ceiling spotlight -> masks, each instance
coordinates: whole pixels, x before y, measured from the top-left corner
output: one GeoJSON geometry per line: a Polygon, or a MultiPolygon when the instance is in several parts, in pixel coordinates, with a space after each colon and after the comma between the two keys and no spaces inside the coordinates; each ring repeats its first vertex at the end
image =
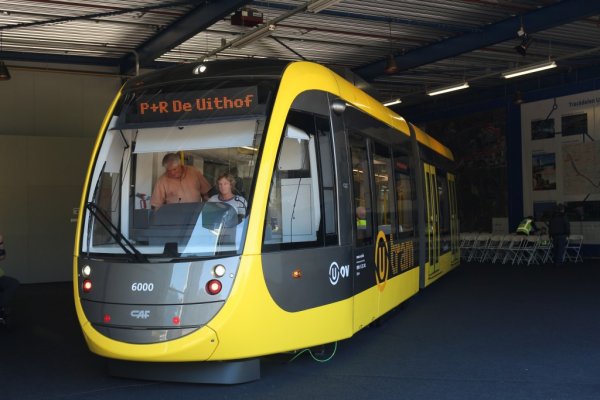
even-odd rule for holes
{"type": "Polygon", "coordinates": [[[525,33],[520,44],[514,47],[514,50],[519,54],[523,56],[526,56],[526,52],[532,41],[531,37],[530,39],[525,33]]]}
{"type": "Polygon", "coordinates": [[[207,68],[206,64],[202,63],[201,63],[192,70],[193,74],[198,75],[205,72],[207,68]]]}
{"type": "Polygon", "coordinates": [[[516,91],[514,95],[514,104],[519,105],[523,103],[524,102],[521,91],[516,91]]]}
{"type": "Polygon", "coordinates": [[[384,72],[387,74],[392,74],[397,73],[399,69],[396,62],[394,57],[392,53],[387,56],[386,68],[385,66],[384,72]]]}
{"type": "Polygon", "coordinates": [[[468,82],[463,82],[463,83],[455,85],[443,87],[429,91],[427,91],[427,95],[432,96],[450,92],[464,89],[469,88],[469,86],[468,82]]]}
{"type": "Polygon", "coordinates": [[[521,39],[521,43],[517,46],[514,47],[514,50],[519,54],[523,56],[526,56],[527,47],[528,48],[532,41],[532,40],[527,33],[524,28],[522,18],[521,19],[521,23],[520,27],[517,32],[517,36],[521,39]]]}
{"type": "Polygon", "coordinates": [[[397,72],[398,72],[398,67],[395,58],[393,54],[393,46],[392,27],[392,23],[390,19],[389,26],[389,36],[390,52],[388,56],[387,57],[386,66],[384,70],[385,74],[393,74],[397,72]]]}

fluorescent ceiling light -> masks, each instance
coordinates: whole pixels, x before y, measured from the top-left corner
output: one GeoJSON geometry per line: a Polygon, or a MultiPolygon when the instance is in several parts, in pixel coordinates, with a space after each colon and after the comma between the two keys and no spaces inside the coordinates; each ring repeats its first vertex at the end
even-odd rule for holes
{"type": "Polygon", "coordinates": [[[531,65],[521,68],[512,70],[502,73],[502,77],[507,79],[523,75],[557,67],[556,61],[547,61],[549,62],[535,64],[531,65]]]}
{"type": "Polygon", "coordinates": [[[231,47],[236,48],[240,48],[252,42],[260,39],[267,36],[271,35],[276,28],[274,24],[268,24],[256,29],[252,32],[237,39],[231,42],[231,47]]]}
{"type": "Polygon", "coordinates": [[[307,10],[308,12],[317,13],[335,4],[340,2],[342,0],[315,0],[313,1],[307,5],[307,10]]]}
{"type": "Polygon", "coordinates": [[[399,104],[401,103],[401,99],[398,98],[398,99],[391,100],[382,104],[387,107],[394,105],[399,104]]]}
{"type": "Polygon", "coordinates": [[[432,96],[433,96],[454,91],[469,88],[469,86],[468,82],[466,82],[459,84],[440,88],[429,91],[427,91],[427,95],[432,96]]]}

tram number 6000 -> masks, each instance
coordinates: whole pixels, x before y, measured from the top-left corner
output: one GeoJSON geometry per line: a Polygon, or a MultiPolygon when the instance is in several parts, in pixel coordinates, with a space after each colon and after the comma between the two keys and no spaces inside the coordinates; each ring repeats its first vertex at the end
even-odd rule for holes
{"type": "Polygon", "coordinates": [[[154,283],[140,282],[134,282],[131,287],[132,292],[149,292],[153,291],[154,287],[154,283]]]}

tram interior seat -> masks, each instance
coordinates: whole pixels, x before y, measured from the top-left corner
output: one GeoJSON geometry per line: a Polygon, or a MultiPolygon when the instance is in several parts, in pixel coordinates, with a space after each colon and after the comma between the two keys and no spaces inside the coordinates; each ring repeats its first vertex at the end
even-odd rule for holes
{"type": "Polygon", "coordinates": [[[143,229],[148,228],[148,227],[150,223],[150,218],[151,210],[149,209],[135,209],[133,213],[133,225],[134,229],[143,229]]]}
{"type": "Polygon", "coordinates": [[[176,243],[180,245],[186,245],[201,217],[202,228],[209,230],[219,229],[220,241],[225,240],[224,236],[228,235],[227,231],[236,229],[220,229],[224,228],[234,228],[238,222],[237,211],[228,204],[215,202],[216,203],[183,203],[165,204],[158,209],[145,214],[145,210],[135,210],[143,212],[138,214],[134,213],[134,223],[133,236],[137,241],[146,242],[150,245],[161,245],[165,243],[176,243]]]}
{"type": "Polygon", "coordinates": [[[167,242],[174,242],[180,244],[187,237],[189,237],[202,208],[202,203],[179,203],[177,204],[165,204],[155,211],[145,210],[135,210],[134,215],[134,223],[133,236],[137,241],[146,242],[151,245],[161,245],[167,242]]]}

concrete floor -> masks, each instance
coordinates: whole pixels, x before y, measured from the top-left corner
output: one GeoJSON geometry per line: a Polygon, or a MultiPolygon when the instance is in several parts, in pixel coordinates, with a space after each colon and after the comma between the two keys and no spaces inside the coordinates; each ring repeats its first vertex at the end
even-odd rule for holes
{"type": "MultiPolygon", "coordinates": [[[[277,355],[263,359],[262,378],[252,383],[230,386],[169,383],[116,378],[107,375],[105,361],[87,350],[75,317],[70,283],[25,285],[21,287],[14,309],[16,326],[13,331],[0,330],[0,399],[164,399],[169,398],[208,399],[416,399],[589,400],[600,399],[600,317],[600,263],[589,262],[561,268],[545,266],[522,267],[482,264],[466,264],[415,296],[406,306],[393,311],[382,325],[363,330],[350,339],[339,343],[332,359],[327,362],[315,362],[307,352],[290,361],[294,355],[277,355]]],[[[332,354],[333,345],[327,345],[325,356],[332,354]]]]}

